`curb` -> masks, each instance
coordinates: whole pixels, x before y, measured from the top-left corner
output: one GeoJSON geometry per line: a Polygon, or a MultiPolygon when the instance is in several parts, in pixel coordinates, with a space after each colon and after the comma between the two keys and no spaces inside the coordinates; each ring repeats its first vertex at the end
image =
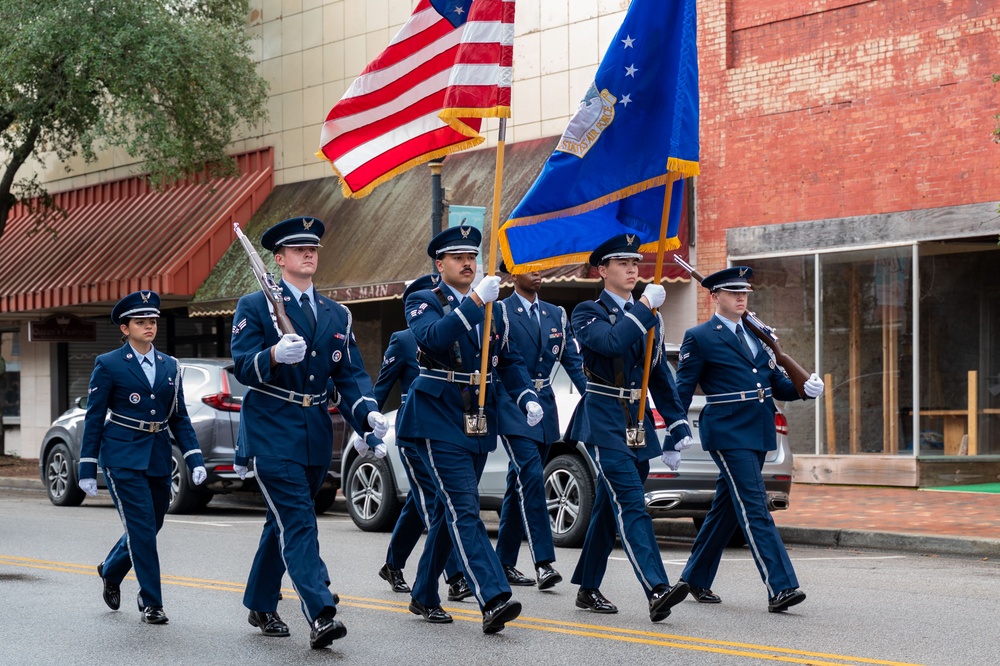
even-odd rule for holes
{"type": "Polygon", "coordinates": [[[0,488],[15,489],[44,490],[44,485],[41,479],[35,478],[13,477],[0,477],[0,488]]]}
{"type": "Polygon", "coordinates": [[[891,532],[880,532],[857,530],[811,528],[792,526],[779,526],[778,531],[784,541],[789,543],[847,549],[891,550],[930,555],[938,555],[971,556],[983,558],[1000,558],[1000,539],[994,539],[891,532]]]}

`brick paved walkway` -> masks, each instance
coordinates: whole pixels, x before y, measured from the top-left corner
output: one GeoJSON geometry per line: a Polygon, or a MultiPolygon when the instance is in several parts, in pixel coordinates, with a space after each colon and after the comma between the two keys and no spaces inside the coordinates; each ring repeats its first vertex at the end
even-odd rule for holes
{"type": "Polygon", "coordinates": [[[790,509],[772,513],[777,525],[816,528],[864,530],[868,531],[1000,539],[1000,494],[954,492],[875,487],[794,484],[791,493],[790,509]]]}

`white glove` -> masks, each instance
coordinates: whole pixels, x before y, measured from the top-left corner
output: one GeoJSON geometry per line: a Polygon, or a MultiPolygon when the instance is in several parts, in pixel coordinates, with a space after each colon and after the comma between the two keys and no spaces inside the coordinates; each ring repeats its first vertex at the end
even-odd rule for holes
{"type": "Polygon", "coordinates": [[[242,465],[234,464],[234,470],[237,474],[241,480],[245,480],[247,474],[248,468],[242,465]]]}
{"type": "Polygon", "coordinates": [[[80,479],[78,483],[79,486],[87,495],[92,497],[97,496],[97,481],[93,478],[88,478],[86,479],[80,479]]]}
{"type": "Polygon", "coordinates": [[[804,391],[807,397],[812,398],[817,398],[823,394],[825,387],[824,382],[814,372],[804,384],[804,391]]]}
{"type": "Polygon", "coordinates": [[[369,425],[373,428],[372,432],[377,438],[382,439],[387,434],[389,426],[386,418],[380,412],[370,412],[367,418],[369,425]]]}
{"type": "Polygon", "coordinates": [[[207,472],[205,466],[196,466],[192,471],[192,481],[196,486],[204,483],[207,477],[207,472]]]}
{"type": "Polygon", "coordinates": [[[681,455],[679,451],[666,450],[662,452],[661,457],[662,462],[667,466],[670,471],[678,471],[681,460],[681,455]]]}
{"type": "Polygon", "coordinates": [[[534,401],[530,401],[526,403],[526,422],[529,427],[533,427],[543,420],[544,411],[540,404],[534,401]]]}
{"type": "Polygon", "coordinates": [[[499,294],[501,278],[498,276],[485,276],[475,288],[473,291],[477,294],[484,304],[491,302],[497,299],[499,294]]]}
{"type": "Polygon", "coordinates": [[[665,299],[665,290],[663,286],[658,284],[648,284],[644,289],[642,296],[649,302],[651,309],[659,308],[663,303],[665,299]]]}
{"type": "Polygon", "coordinates": [[[279,341],[274,347],[274,358],[278,363],[287,364],[292,364],[297,363],[303,360],[305,356],[307,348],[307,344],[303,338],[296,334],[289,333],[283,335],[279,341]]]}
{"type": "Polygon", "coordinates": [[[691,436],[687,436],[675,444],[674,450],[680,452],[688,449],[692,447],[694,442],[693,438],[691,436]]]}
{"type": "Polygon", "coordinates": [[[387,454],[387,447],[384,443],[380,443],[374,447],[374,454],[375,458],[380,459],[384,458],[387,454]]]}
{"type": "Polygon", "coordinates": [[[360,455],[365,456],[368,452],[370,448],[366,440],[366,437],[359,436],[354,443],[355,448],[360,455]]]}

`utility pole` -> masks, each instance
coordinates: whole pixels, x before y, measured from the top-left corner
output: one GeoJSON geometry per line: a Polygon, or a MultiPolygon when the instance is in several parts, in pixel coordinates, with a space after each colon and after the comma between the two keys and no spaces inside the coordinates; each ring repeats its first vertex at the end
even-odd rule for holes
{"type": "MultiPolygon", "coordinates": [[[[431,188],[432,198],[431,221],[431,236],[432,238],[443,230],[444,200],[444,189],[441,183],[441,171],[444,159],[440,158],[427,162],[431,172],[431,188]]],[[[432,274],[437,272],[435,263],[432,259],[432,274]]]]}

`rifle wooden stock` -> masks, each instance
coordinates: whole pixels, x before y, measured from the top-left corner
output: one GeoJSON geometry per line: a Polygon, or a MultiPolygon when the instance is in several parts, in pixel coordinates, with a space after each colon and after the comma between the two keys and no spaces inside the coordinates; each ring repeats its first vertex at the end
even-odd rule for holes
{"type": "MultiPolygon", "coordinates": [[[[770,349],[774,356],[775,362],[783,368],[793,383],[801,398],[805,398],[804,384],[809,378],[811,373],[807,371],[789,355],[783,351],[773,328],[766,325],[752,312],[745,311],[742,316],[743,325],[749,330],[766,346],[770,349]]],[[[679,257],[675,257],[675,262],[690,273],[691,277],[701,283],[705,277],[694,267],[679,257]]]]}
{"type": "Polygon", "coordinates": [[[742,316],[742,320],[746,328],[752,332],[766,346],[772,351],[776,363],[783,368],[793,383],[800,397],[805,398],[804,384],[809,378],[811,374],[795,361],[791,356],[784,352],[773,329],[765,324],[752,312],[745,311],[742,316]]]}

